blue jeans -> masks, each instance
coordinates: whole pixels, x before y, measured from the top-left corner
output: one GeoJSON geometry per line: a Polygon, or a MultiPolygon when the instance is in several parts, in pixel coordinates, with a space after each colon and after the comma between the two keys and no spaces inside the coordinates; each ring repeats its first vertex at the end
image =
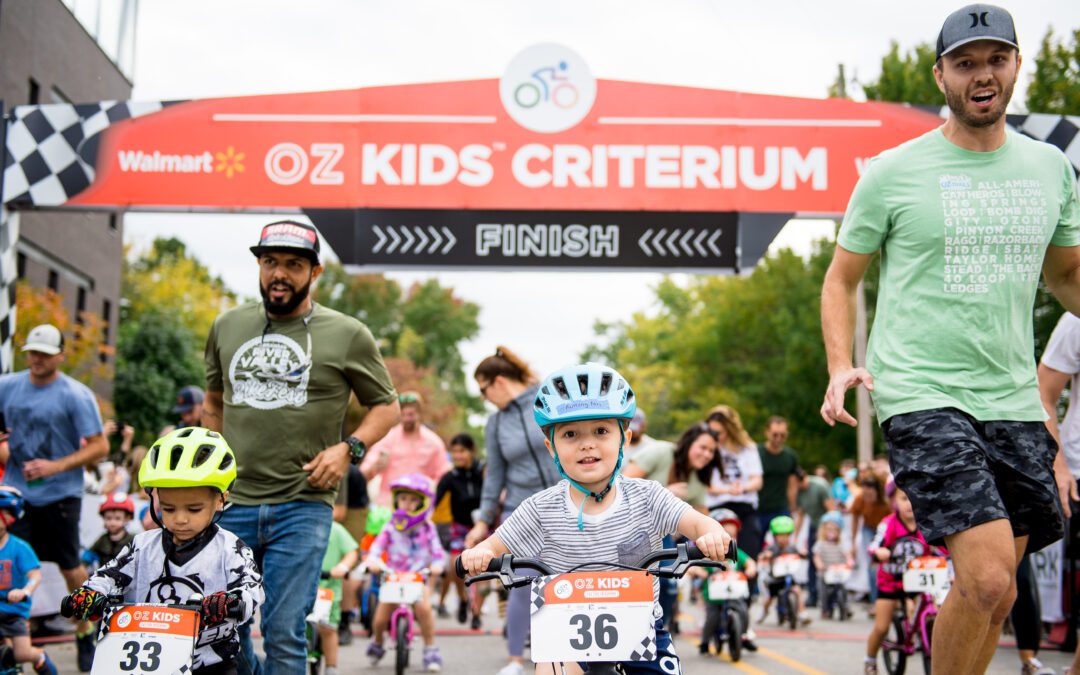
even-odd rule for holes
{"type": "Polygon", "coordinates": [[[254,652],[250,634],[251,622],[241,627],[239,633],[241,643],[238,670],[239,675],[295,675],[306,671],[306,635],[305,617],[313,606],[322,562],[327,545],[332,518],[332,508],[324,503],[295,501],[286,503],[255,506],[232,505],[223,515],[219,525],[230,531],[251,547],[262,574],[265,602],[260,609],[260,627],[264,640],[265,662],[260,662],[254,652]]]}

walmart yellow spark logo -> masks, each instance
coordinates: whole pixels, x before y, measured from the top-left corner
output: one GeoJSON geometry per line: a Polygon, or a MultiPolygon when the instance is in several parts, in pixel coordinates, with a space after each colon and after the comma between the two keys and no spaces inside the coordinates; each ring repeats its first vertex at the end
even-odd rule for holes
{"type": "Polygon", "coordinates": [[[225,152],[216,152],[215,155],[216,162],[215,171],[220,172],[225,172],[227,178],[231,179],[236,174],[244,172],[243,160],[245,159],[245,153],[241,152],[236,152],[234,146],[229,146],[225,152]]]}

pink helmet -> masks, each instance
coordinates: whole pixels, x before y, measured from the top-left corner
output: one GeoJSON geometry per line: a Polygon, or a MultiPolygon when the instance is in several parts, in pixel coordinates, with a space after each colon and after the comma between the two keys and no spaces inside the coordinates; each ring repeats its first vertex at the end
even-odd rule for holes
{"type": "Polygon", "coordinates": [[[398,531],[408,531],[428,520],[433,510],[434,493],[431,484],[431,479],[421,474],[414,473],[401,476],[391,483],[390,487],[394,509],[391,522],[398,531]],[[415,494],[421,497],[421,505],[414,511],[407,511],[397,506],[397,496],[404,492],[415,494]]]}
{"type": "Polygon", "coordinates": [[[108,495],[99,508],[99,513],[103,515],[106,511],[113,510],[117,510],[124,511],[134,518],[135,512],[135,507],[134,502],[130,496],[123,492],[115,492],[108,495]]]}

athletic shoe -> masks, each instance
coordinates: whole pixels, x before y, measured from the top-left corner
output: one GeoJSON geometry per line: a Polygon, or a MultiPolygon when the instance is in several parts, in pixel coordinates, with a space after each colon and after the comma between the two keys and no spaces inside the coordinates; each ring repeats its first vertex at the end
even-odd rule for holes
{"type": "Polygon", "coordinates": [[[444,605],[441,604],[436,607],[437,614],[439,618],[445,618],[449,617],[449,612],[444,605]]]}
{"type": "Polygon", "coordinates": [[[1056,675],[1056,671],[1053,669],[1045,666],[1036,658],[1034,658],[1029,660],[1022,665],[1021,675],[1056,675]]]}
{"type": "Polygon", "coordinates": [[[744,636],[741,641],[743,649],[745,649],[751,652],[755,652],[759,650],[755,642],[750,638],[744,636]]]}
{"type": "Polygon", "coordinates": [[[470,625],[472,630],[480,630],[482,625],[481,619],[479,615],[475,614],[472,617],[470,625]]]}
{"type": "Polygon", "coordinates": [[[344,617],[338,627],[338,633],[339,645],[344,646],[350,645],[353,641],[353,635],[348,621],[344,617]]]}
{"type": "Polygon", "coordinates": [[[57,675],[58,671],[50,659],[47,653],[43,652],[41,661],[38,665],[34,666],[34,672],[38,675],[57,675]]]}
{"type": "Polygon", "coordinates": [[[524,675],[525,673],[523,665],[517,662],[511,662],[498,671],[497,675],[524,675]]]}
{"type": "Polygon", "coordinates": [[[385,656],[385,650],[383,646],[372,641],[369,644],[366,651],[366,655],[369,659],[372,666],[377,665],[379,661],[385,656]]]}
{"type": "Polygon", "coordinates": [[[872,663],[868,662],[864,662],[864,675],[878,675],[878,670],[876,662],[872,663]]]}
{"type": "Polygon", "coordinates": [[[77,660],[78,670],[81,672],[90,672],[92,668],[93,664],[95,648],[95,638],[94,631],[93,630],[83,635],[76,635],[77,660]]]}
{"type": "Polygon", "coordinates": [[[462,600],[459,605],[457,611],[457,620],[459,624],[465,624],[468,618],[468,604],[462,600]]]}
{"type": "Polygon", "coordinates": [[[424,648],[423,661],[424,669],[428,672],[438,672],[442,670],[443,662],[438,647],[424,648]]]}
{"type": "Polygon", "coordinates": [[[699,645],[699,654],[706,655],[710,654],[710,648],[709,641],[705,640],[702,640],[699,645]]]}

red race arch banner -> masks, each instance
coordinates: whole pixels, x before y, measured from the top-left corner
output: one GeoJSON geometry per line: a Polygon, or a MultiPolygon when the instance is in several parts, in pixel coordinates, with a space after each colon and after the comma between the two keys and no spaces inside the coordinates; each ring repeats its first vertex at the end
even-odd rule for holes
{"type": "Polygon", "coordinates": [[[941,124],[934,113],[894,104],[796,98],[610,80],[595,80],[574,53],[554,45],[539,45],[520,53],[500,79],[374,87],[355,90],[197,100],[172,103],[107,102],[80,106],[17,106],[8,135],[4,201],[41,206],[169,209],[467,209],[842,213],[862,167],[874,155],[941,124]]]}

